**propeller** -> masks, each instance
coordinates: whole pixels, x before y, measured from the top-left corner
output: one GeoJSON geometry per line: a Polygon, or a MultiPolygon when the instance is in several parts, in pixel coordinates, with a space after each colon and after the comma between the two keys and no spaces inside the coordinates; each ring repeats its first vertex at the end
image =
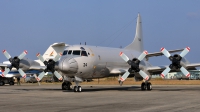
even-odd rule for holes
{"type": "Polygon", "coordinates": [[[182,59],[190,50],[190,49],[191,48],[187,47],[181,52],[180,56],[179,54],[176,54],[172,56],[170,54],[165,48],[161,48],[161,52],[168,58],[169,58],[169,60],[173,63],[168,66],[170,67],[168,67],[161,73],[161,77],[164,78],[167,73],[170,73],[168,72],[172,69],[180,69],[180,70],[186,77],[190,77],[190,74],[180,63],[182,59]]]}
{"type": "Polygon", "coordinates": [[[140,70],[139,65],[140,63],[145,57],[148,53],[147,51],[143,51],[143,52],[138,58],[134,58],[131,60],[122,52],[120,52],[120,54],[121,58],[125,61],[130,65],[131,65],[131,69],[130,67],[129,70],[125,72],[121,78],[120,79],[122,82],[128,77],[131,72],[135,72],[140,74],[143,78],[144,80],[148,80],[149,78],[149,77],[144,71],[140,70]]]}
{"type": "Polygon", "coordinates": [[[3,53],[8,60],[10,61],[11,65],[7,68],[5,70],[2,74],[2,77],[5,77],[8,73],[9,72],[10,72],[13,67],[17,69],[20,74],[23,78],[26,78],[26,74],[24,72],[20,67],[19,69],[19,66],[21,59],[25,57],[28,52],[26,50],[19,55],[20,56],[16,56],[13,58],[11,57],[9,53],[5,50],[3,50],[3,53]]]}
{"type": "Polygon", "coordinates": [[[39,81],[43,78],[46,73],[50,71],[51,72],[60,80],[62,80],[63,79],[61,75],[55,70],[55,65],[56,63],[62,55],[61,53],[57,54],[55,58],[53,59],[49,59],[48,61],[44,60],[44,59],[38,52],[37,56],[39,59],[39,60],[43,62],[46,67],[46,69],[37,76],[35,75],[36,80],[39,81]]]}

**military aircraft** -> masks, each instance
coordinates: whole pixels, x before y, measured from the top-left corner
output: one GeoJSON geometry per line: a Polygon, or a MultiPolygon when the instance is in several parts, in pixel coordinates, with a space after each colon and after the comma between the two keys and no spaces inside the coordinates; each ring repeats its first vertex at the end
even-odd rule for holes
{"type": "MultiPolygon", "coordinates": [[[[120,79],[120,81],[124,81],[129,75],[129,74],[133,75],[136,81],[143,81],[141,85],[141,90],[151,90],[153,85],[149,82],[152,74],[159,74],[169,66],[153,66],[148,62],[148,58],[150,57],[163,55],[163,52],[148,53],[148,52],[144,50],[143,45],[142,27],[142,23],[140,14],[138,14],[137,22],[136,31],[135,37],[132,43],[124,48],[116,48],[104,47],[84,45],[69,45],[64,51],[59,61],[58,57],[49,61],[45,60],[39,53],[37,56],[44,64],[46,67],[44,71],[37,77],[38,81],[41,80],[46,71],[50,71],[55,74],[57,78],[62,79],[62,75],[64,77],[64,81],[62,84],[62,90],[68,90],[72,88],[72,83],[70,83],[75,81],[74,92],[81,92],[82,90],[80,83],[87,79],[91,79],[108,77],[113,76],[124,75],[120,79]],[[142,60],[145,58],[147,60],[142,60]]],[[[176,61],[181,62],[182,66],[177,67],[179,68],[183,66],[187,69],[195,69],[194,67],[200,65],[200,64],[190,64],[183,56],[182,59],[176,61]]],[[[177,49],[175,50],[171,50],[169,51],[165,50],[164,54],[169,53],[173,53],[183,51],[184,55],[188,53],[183,49],[177,49]]],[[[181,69],[175,69],[171,68],[170,71],[178,71],[181,69]]],[[[168,68],[163,74],[169,72],[168,68]]]]}
{"type": "MultiPolygon", "coordinates": [[[[27,55],[27,51],[22,52],[19,56],[11,57],[9,53],[5,50],[3,50],[3,53],[9,61],[5,61],[2,63],[0,63],[0,65],[1,69],[0,74],[2,77],[9,77],[7,78],[14,77],[20,77],[26,78],[26,74],[27,75],[39,74],[44,69],[45,65],[39,60],[33,60],[26,58],[25,57],[26,53],[27,55]]],[[[64,51],[64,50],[68,45],[64,43],[53,43],[55,44],[50,45],[48,49],[46,51],[43,56],[45,60],[49,60],[57,56],[59,53],[64,51]]],[[[4,85],[6,83],[2,80],[1,79],[0,85],[4,85]]]]}

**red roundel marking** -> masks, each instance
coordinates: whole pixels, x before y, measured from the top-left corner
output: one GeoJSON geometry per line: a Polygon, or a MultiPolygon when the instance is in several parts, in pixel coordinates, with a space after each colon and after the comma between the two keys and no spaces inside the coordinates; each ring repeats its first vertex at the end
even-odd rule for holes
{"type": "Polygon", "coordinates": [[[37,58],[40,54],[41,53],[37,53],[36,57],[37,55],[37,58]]]}
{"type": "Polygon", "coordinates": [[[24,53],[27,54],[28,53],[25,49],[24,53]]]}
{"type": "Polygon", "coordinates": [[[124,52],[120,52],[120,57],[123,53],[124,52]]]}
{"type": "Polygon", "coordinates": [[[190,51],[190,47],[186,47],[187,50],[190,51]]]}
{"type": "Polygon", "coordinates": [[[3,50],[3,53],[7,51],[5,50],[3,50]]]}
{"type": "Polygon", "coordinates": [[[147,55],[148,53],[145,49],[144,53],[147,55]]]}
{"type": "Polygon", "coordinates": [[[164,47],[162,47],[160,51],[162,52],[164,49],[164,47]]]}

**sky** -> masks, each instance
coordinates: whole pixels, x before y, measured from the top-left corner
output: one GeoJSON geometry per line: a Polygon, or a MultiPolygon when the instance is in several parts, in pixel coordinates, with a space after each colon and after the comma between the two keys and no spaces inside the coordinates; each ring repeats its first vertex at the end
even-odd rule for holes
{"type": "MultiPolygon", "coordinates": [[[[89,45],[111,47],[115,47],[119,48],[120,46],[124,47],[131,43],[135,35],[136,21],[138,13],[140,13],[142,20],[144,47],[148,52],[159,52],[161,47],[164,47],[169,50],[184,48],[188,46],[192,49],[185,57],[192,63],[196,63],[200,62],[200,52],[199,48],[200,36],[200,0],[182,0],[178,1],[172,0],[108,0],[0,0],[0,34],[1,44],[0,49],[6,49],[13,57],[21,54],[24,50],[28,50],[27,58],[33,59],[37,59],[36,55],[39,51],[42,55],[50,45],[56,42],[64,42],[71,45],[78,44],[86,42],[89,45]]],[[[171,62],[166,57],[162,56],[160,57],[154,57],[149,59],[150,63],[154,65],[166,65],[171,62]]],[[[7,60],[3,54],[0,57],[0,63],[7,60]]]]}

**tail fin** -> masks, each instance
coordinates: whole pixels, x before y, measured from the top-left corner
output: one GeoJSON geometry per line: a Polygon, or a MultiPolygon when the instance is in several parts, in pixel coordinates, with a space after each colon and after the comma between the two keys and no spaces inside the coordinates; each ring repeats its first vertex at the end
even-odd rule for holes
{"type": "Polygon", "coordinates": [[[141,52],[145,49],[143,47],[143,43],[142,28],[142,23],[141,19],[140,14],[138,14],[137,21],[136,32],[135,37],[132,43],[125,47],[125,49],[133,50],[137,50],[137,51],[141,52]]]}
{"type": "Polygon", "coordinates": [[[62,43],[55,43],[49,46],[49,47],[43,55],[44,60],[47,60],[55,58],[55,57],[58,53],[62,53],[66,47],[67,46],[69,46],[67,44],[60,42],[62,43]]]}

